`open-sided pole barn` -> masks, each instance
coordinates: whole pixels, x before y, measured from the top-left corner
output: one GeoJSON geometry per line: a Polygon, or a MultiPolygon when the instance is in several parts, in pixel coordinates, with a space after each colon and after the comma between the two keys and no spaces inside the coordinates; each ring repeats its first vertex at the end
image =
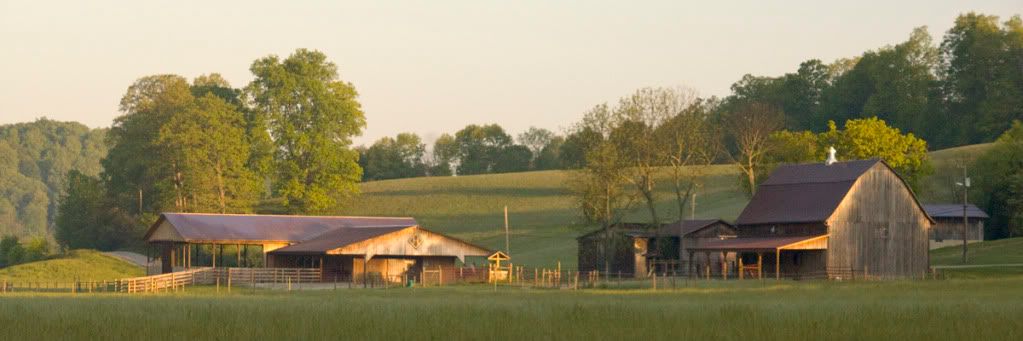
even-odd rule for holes
{"type": "Polygon", "coordinates": [[[254,248],[262,254],[262,267],[318,268],[325,281],[340,278],[358,280],[370,275],[378,275],[387,280],[396,281],[403,277],[421,273],[424,267],[454,267],[457,259],[464,262],[466,257],[486,257],[494,252],[462,240],[422,228],[412,218],[261,215],[206,214],[185,213],[163,213],[145,236],[146,241],[160,250],[163,273],[197,265],[216,267],[225,266],[224,246],[235,246],[237,260],[233,262],[235,266],[256,266],[260,264],[245,264],[243,254],[254,248]],[[197,250],[203,245],[209,245],[209,258],[201,265],[197,250]]]}

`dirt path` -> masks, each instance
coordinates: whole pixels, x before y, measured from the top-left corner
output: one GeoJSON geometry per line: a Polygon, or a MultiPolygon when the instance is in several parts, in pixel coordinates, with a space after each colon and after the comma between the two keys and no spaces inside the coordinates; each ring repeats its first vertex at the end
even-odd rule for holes
{"type": "Polygon", "coordinates": [[[104,252],[104,254],[118,258],[137,265],[142,267],[146,267],[147,263],[147,257],[144,255],[138,253],[126,251],[115,251],[111,252],[104,252]]]}

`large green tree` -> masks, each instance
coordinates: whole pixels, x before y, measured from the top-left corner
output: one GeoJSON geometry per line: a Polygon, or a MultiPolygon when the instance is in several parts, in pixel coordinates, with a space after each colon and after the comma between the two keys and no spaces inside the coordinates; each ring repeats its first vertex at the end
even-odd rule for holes
{"type": "Polygon", "coordinates": [[[134,226],[135,221],[123,210],[113,205],[106,193],[104,183],[98,178],[89,176],[77,171],[72,171],[67,174],[66,187],[59,199],[59,213],[56,220],[56,230],[55,239],[63,249],[75,249],[84,248],[106,250],[114,250],[139,244],[142,231],[134,226]]]}
{"type": "Polygon", "coordinates": [[[978,200],[984,207],[991,218],[988,225],[985,238],[993,239],[1020,236],[1023,232],[1023,125],[1017,120],[1012,123],[1011,128],[1001,135],[990,149],[980,156],[973,167],[974,177],[977,181],[977,188],[981,196],[978,200]]]}
{"type": "Polygon", "coordinates": [[[826,118],[841,122],[850,119],[872,117],[876,117],[908,131],[926,134],[934,127],[933,122],[941,118],[937,103],[937,81],[934,71],[937,64],[938,51],[925,27],[919,27],[914,30],[907,41],[899,44],[864,53],[852,68],[834,80],[834,85],[823,92],[821,110],[829,115],[815,123],[819,126],[826,118]]]}
{"type": "Polygon", "coordinates": [[[999,26],[998,17],[979,14],[973,12],[958,16],[954,25],[945,35],[940,49],[941,61],[942,89],[950,117],[946,123],[953,129],[948,133],[956,138],[953,144],[965,144],[989,141],[1008,128],[1013,120],[1023,118],[1023,40],[1023,21],[1017,14],[999,26]]]}
{"type": "Polygon", "coordinates": [[[202,212],[243,213],[250,212],[252,206],[259,197],[259,176],[248,167],[251,150],[244,115],[236,110],[236,106],[211,93],[207,93],[183,111],[174,116],[161,128],[158,142],[175,168],[171,181],[162,181],[163,186],[173,186],[164,190],[174,192],[174,207],[181,212],[202,212]]]}
{"type": "Polygon", "coordinates": [[[194,102],[191,87],[185,78],[175,75],[156,75],[143,77],[130,86],[122,98],[120,107],[123,114],[116,119],[106,138],[111,149],[103,162],[102,178],[117,207],[123,208],[137,216],[147,216],[142,225],[160,212],[174,210],[175,194],[168,183],[180,169],[171,156],[175,151],[160,144],[159,137],[163,128],[173,117],[186,111],[194,102]]]}
{"type": "Polygon", "coordinates": [[[364,180],[379,180],[425,176],[427,172],[427,167],[423,160],[425,153],[425,145],[419,136],[413,133],[400,133],[396,138],[386,137],[379,139],[364,152],[365,161],[360,160],[364,165],[364,180]]]}
{"type": "Polygon", "coordinates": [[[829,147],[835,147],[839,160],[853,160],[877,158],[883,159],[915,189],[919,189],[920,181],[933,171],[927,152],[927,142],[911,133],[902,133],[899,129],[890,126],[884,121],[875,117],[845,121],[843,129],[839,129],[833,121],[828,123],[828,130],[817,135],[809,131],[779,131],[771,134],[768,143],[770,147],[765,159],[765,167],[761,167],[764,175],[779,164],[823,161],[829,147]]]}
{"type": "Polygon", "coordinates": [[[458,162],[457,171],[459,175],[485,174],[494,172],[496,163],[499,156],[505,149],[513,145],[512,137],[507,134],[503,128],[497,124],[481,125],[471,124],[457,132],[454,137],[458,152],[457,157],[458,162]]]}
{"type": "Polygon", "coordinates": [[[266,121],[273,143],[274,190],[282,199],[287,211],[294,213],[324,213],[337,211],[343,203],[357,194],[362,171],[358,164],[358,153],[351,148],[352,138],[360,134],[365,125],[365,117],[353,85],[340,79],[337,66],[319,51],[298,49],[286,59],[270,56],[256,60],[250,68],[255,78],[246,88],[253,110],[266,121]]]}

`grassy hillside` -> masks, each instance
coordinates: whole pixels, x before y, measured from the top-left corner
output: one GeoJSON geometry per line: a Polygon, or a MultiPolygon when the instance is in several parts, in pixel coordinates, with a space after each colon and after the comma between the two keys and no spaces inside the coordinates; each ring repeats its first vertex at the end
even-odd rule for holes
{"type": "Polygon", "coordinates": [[[15,281],[23,281],[58,282],[80,280],[86,281],[107,280],[140,276],[144,276],[144,268],[117,258],[105,255],[100,252],[92,250],[73,250],[66,255],[58,258],[22,264],[0,269],[0,280],[15,281]]]}
{"type": "Polygon", "coordinates": [[[922,183],[919,195],[922,202],[959,202],[962,198],[953,198],[952,189],[957,181],[962,182],[962,169],[958,167],[957,163],[963,161],[971,163],[991,147],[993,143],[988,143],[952,148],[930,152],[931,161],[935,172],[922,183]]]}
{"type": "MultiPolygon", "coordinates": [[[[503,207],[508,205],[511,230],[511,254],[515,263],[533,265],[552,265],[560,260],[565,267],[574,267],[576,255],[575,237],[588,228],[578,225],[577,209],[565,184],[574,173],[570,171],[542,171],[487,175],[405,179],[370,182],[362,185],[363,193],[355,204],[343,213],[355,215],[401,215],[414,216],[424,226],[497,249],[504,249],[503,220],[503,207]]],[[[697,217],[735,218],[745,201],[737,190],[734,167],[728,166],[713,166],[706,169],[705,185],[698,195],[697,217]]],[[[677,219],[677,213],[665,180],[665,186],[659,190],[662,198],[660,208],[663,218],[677,219]]],[[[645,219],[645,212],[639,206],[633,219],[645,219]]]]}
{"type": "MultiPolygon", "coordinates": [[[[1000,264],[1023,264],[1023,237],[1019,238],[1015,238],[981,242],[969,244],[967,253],[969,265],[1000,264]]],[[[952,246],[938,249],[931,250],[931,261],[933,265],[962,265],[962,257],[961,246],[952,246]]]]}
{"type": "MultiPolygon", "coordinates": [[[[343,213],[354,215],[398,215],[415,217],[426,227],[451,234],[496,249],[504,249],[502,209],[506,204],[509,208],[513,262],[531,265],[554,265],[559,259],[564,267],[574,267],[577,249],[574,237],[592,228],[578,226],[578,212],[565,184],[574,173],[570,171],[531,172],[453,177],[419,178],[369,182],[362,185],[363,193],[355,203],[343,213]]],[[[730,165],[717,165],[704,168],[703,186],[698,192],[696,218],[735,219],[748,200],[738,189],[737,169],[730,165]]],[[[956,172],[953,160],[974,157],[986,149],[989,145],[975,145],[933,152],[931,156],[935,169],[934,175],[924,180],[919,194],[923,202],[941,202],[951,200],[947,184],[956,172]]],[[[663,219],[678,219],[678,212],[668,182],[663,180],[659,192],[659,212],[663,219]]],[[[649,219],[644,207],[636,206],[629,220],[642,221],[649,219]]]]}

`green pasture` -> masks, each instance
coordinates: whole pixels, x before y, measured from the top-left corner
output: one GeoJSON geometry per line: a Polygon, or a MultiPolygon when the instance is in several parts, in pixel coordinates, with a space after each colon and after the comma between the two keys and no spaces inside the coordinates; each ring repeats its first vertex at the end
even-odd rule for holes
{"type": "MultiPolygon", "coordinates": [[[[967,253],[968,265],[1005,264],[1023,264],[1023,238],[1012,238],[1006,239],[988,241],[968,244],[967,253]]],[[[950,246],[931,251],[931,265],[963,265],[962,260],[962,250],[961,246],[950,246]]]]}
{"type": "Polygon", "coordinates": [[[235,290],[229,294],[209,288],[191,289],[185,293],[130,296],[109,294],[0,294],[0,339],[358,339],[414,340],[435,339],[541,339],[578,340],[669,339],[778,340],[829,339],[865,340],[884,339],[945,339],[1012,340],[1023,336],[1023,275],[998,278],[963,280],[867,282],[781,281],[699,281],[691,288],[672,290],[551,290],[480,286],[464,286],[440,288],[296,291],[235,290]]]}

